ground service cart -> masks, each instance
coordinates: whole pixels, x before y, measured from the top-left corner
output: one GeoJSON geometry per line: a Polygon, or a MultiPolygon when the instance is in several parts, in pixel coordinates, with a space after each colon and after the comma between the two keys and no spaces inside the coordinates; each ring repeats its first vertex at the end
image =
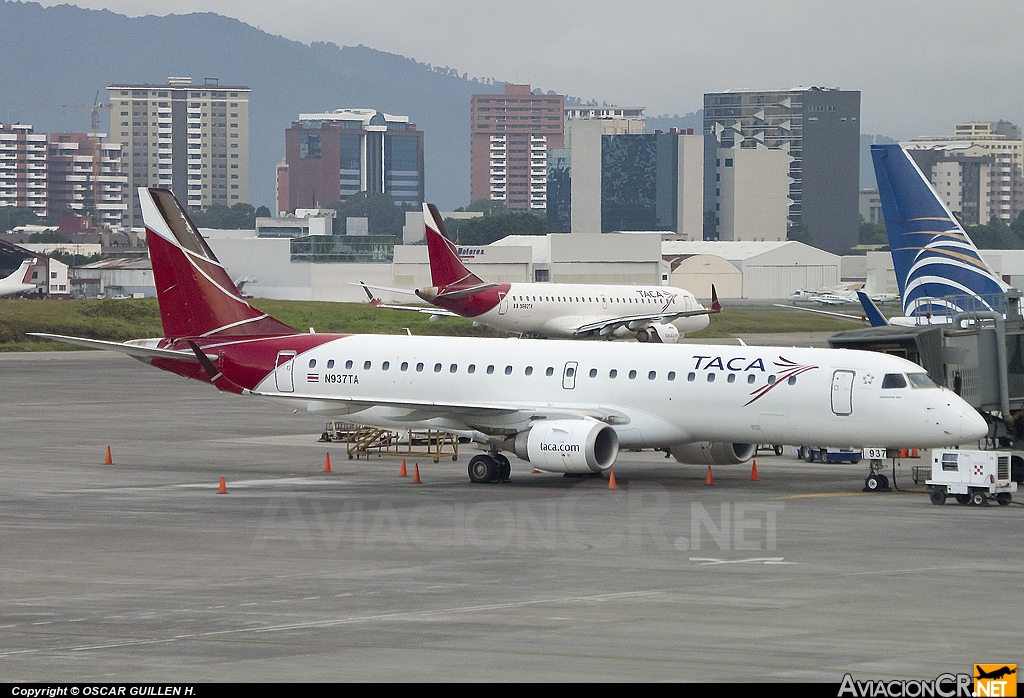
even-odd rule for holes
{"type": "Polygon", "coordinates": [[[993,499],[1000,505],[1009,505],[1012,499],[1012,493],[1017,491],[1017,483],[1011,479],[1011,453],[1005,451],[956,450],[933,450],[931,478],[925,482],[931,493],[931,503],[938,505],[945,504],[948,495],[954,496],[959,504],[986,505],[993,499]]]}

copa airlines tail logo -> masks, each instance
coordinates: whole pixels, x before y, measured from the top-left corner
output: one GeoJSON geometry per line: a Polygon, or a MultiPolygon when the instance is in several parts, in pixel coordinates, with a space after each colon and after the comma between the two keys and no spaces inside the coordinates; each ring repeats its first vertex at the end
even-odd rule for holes
{"type": "Polygon", "coordinates": [[[802,365],[780,356],[778,360],[772,363],[779,369],[778,376],[769,376],[769,382],[762,386],[754,390],[751,394],[751,398],[743,407],[750,405],[763,397],[780,385],[795,380],[798,375],[818,368],[818,366],[808,365],[802,365]]]}
{"type": "Polygon", "coordinates": [[[901,244],[894,249],[894,261],[899,258],[906,268],[897,268],[897,272],[904,280],[905,287],[903,293],[905,315],[910,316],[919,308],[923,299],[938,299],[932,304],[947,307],[952,314],[966,309],[956,302],[945,302],[940,299],[959,296],[971,298],[972,307],[978,304],[987,309],[995,311],[994,305],[1004,292],[1004,284],[988,267],[975,246],[956,221],[946,218],[925,217],[907,220],[901,244]]]}

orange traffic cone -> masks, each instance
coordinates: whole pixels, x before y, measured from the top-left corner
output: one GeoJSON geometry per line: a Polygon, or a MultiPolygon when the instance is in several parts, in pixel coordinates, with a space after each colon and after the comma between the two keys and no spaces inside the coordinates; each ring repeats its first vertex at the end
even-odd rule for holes
{"type": "Polygon", "coordinates": [[[332,472],[331,467],[330,456],[327,452],[324,465],[323,472],[328,473],[332,472]]]}
{"type": "Polygon", "coordinates": [[[113,465],[112,459],[111,448],[108,444],[106,451],[104,462],[104,465],[113,465]]]}
{"type": "Polygon", "coordinates": [[[614,470],[610,470],[608,489],[612,490],[617,489],[616,479],[615,477],[614,470]]]}
{"type": "Polygon", "coordinates": [[[706,486],[712,486],[713,482],[712,471],[711,466],[708,466],[705,483],[706,486]]]}
{"type": "Polygon", "coordinates": [[[406,463],[405,459],[403,458],[402,460],[399,477],[408,477],[406,463]]]}
{"type": "Polygon", "coordinates": [[[223,475],[220,479],[219,487],[216,494],[227,494],[225,477],[224,479],[223,475]]]}
{"type": "Polygon", "coordinates": [[[420,473],[419,475],[418,464],[417,462],[414,466],[414,473],[412,483],[415,484],[421,484],[420,473]]]}
{"type": "Polygon", "coordinates": [[[751,481],[758,481],[759,479],[758,472],[756,464],[756,459],[754,459],[752,464],[751,481]]]}
{"type": "Polygon", "coordinates": [[[913,448],[910,453],[910,457],[913,458],[920,458],[919,449],[915,448],[913,448]]]}

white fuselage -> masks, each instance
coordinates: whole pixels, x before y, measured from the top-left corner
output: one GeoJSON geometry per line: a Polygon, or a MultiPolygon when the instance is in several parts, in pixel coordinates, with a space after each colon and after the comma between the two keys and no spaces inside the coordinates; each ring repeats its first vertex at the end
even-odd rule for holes
{"type": "MultiPolygon", "coordinates": [[[[587,284],[512,283],[507,294],[496,307],[475,319],[487,325],[516,332],[528,332],[553,337],[571,338],[579,327],[601,321],[613,321],[618,318],[666,313],[698,311],[702,307],[691,292],[678,288],[655,286],[595,285],[587,284]]],[[[708,326],[709,318],[706,313],[692,316],[663,320],[639,321],[636,330],[644,324],[670,323],[676,326],[680,333],[695,332],[708,326]]],[[[634,331],[627,328],[619,328],[616,334],[621,335],[634,331]]]]}
{"type": "Polygon", "coordinates": [[[847,446],[924,447],[954,445],[979,439],[987,429],[979,414],[951,391],[937,387],[882,389],[885,374],[923,374],[921,367],[902,359],[878,353],[848,350],[698,345],[660,345],[530,340],[354,335],[329,341],[282,364],[256,387],[257,394],[308,399],[308,411],[328,415],[348,414],[349,421],[392,429],[436,428],[508,435],[528,428],[538,415],[594,416],[613,425],[623,447],[661,447],[697,441],[748,443],[822,443],[847,446]],[[352,406],[330,397],[364,401],[352,406]],[[380,405],[388,400],[407,404],[400,406],[380,405]]]}

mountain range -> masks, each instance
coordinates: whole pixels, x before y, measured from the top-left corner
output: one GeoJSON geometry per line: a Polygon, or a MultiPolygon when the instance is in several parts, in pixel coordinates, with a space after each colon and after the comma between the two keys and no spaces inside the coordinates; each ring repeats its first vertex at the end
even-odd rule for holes
{"type": "MultiPolygon", "coordinates": [[[[469,159],[470,95],[477,93],[501,93],[504,83],[491,78],[479,78],[360,45],[353,47],[317,42],[308,45],[271,34],[232,18],[210,13],[132,18],[105,10],[92,10],[66,5],[45,8],[37,3],[0,1],[0,27],[4,28],[4,60],[0,61],[0,122],[33,124],[37,133],[89,130],[92,104],[107,101],[106,86],[116,83],[164,83],[169,76],[191,76],[196,84],[214,76],[224,85],[250,86],[250,204],[274,207],[274,167],[284,156],[284,132],[300,113],[322,112],[344,107],[364,107],[409,117],[425,134],[426,198],[446,210],[469,204],[469,159]]],[[[678,128],[702,129],[702,110],[683,115],[648,117],[648,130],[678,128]]],[[[567,96],[567,103],[581,101],[567,96]]],[[[100,128],[108,128],[105,116],[100,128]]]]}

